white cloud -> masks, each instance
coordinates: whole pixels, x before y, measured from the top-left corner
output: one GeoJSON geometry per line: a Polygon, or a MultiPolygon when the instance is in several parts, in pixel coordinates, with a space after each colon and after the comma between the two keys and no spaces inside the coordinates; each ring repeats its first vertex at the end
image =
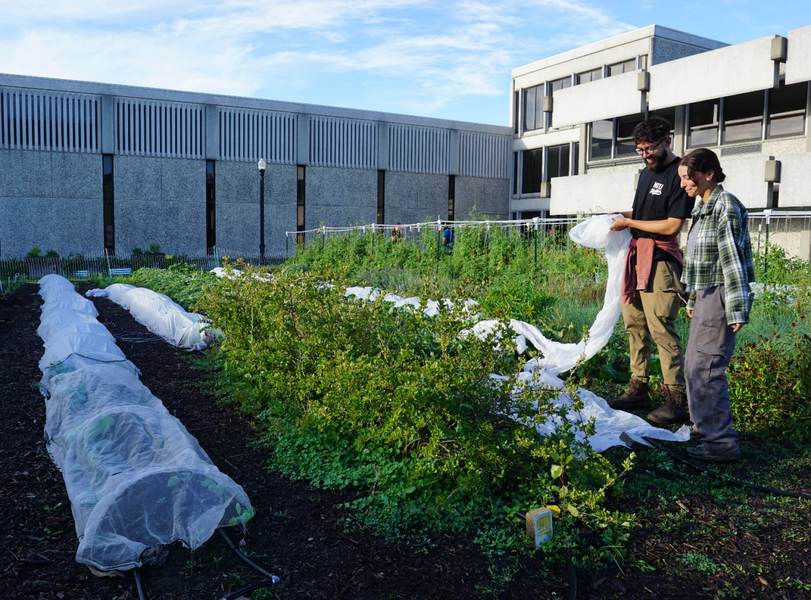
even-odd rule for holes
{"type": "Polygon", "coordinates": [[[0,72],[5,72],[249,96],[323,104],[335,103],[379,110],[401,110],[402,105],[420,114],[433,114],[463,98],[507,96],[511,68],[631,29],[606,11],[582,1],[554,0],[526,0],[510,3],[493,0],[460,0],[452,4],[425,0],[315,0],[258,2],[253,0],[200,1],[194,4],[172,0],[140,0],[102,5],[86,0],[72,0],[58,4],[35,0],[25,2],[0,0],[5,25],[0,24],[0,72]],[[339,101],[336,97],[334,81],[337,76],[348,82],[339,101]]]}

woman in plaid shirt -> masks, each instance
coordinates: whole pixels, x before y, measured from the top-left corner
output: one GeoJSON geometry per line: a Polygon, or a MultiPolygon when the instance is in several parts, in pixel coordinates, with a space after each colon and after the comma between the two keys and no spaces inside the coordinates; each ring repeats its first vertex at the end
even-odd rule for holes
{"type": "Polygon", "coordinates": [[[735,347],[736,333],[748,322],[751,305],[750,283],[754,281],[753,261],[746,209],[736,197],[725,191],[721,185],[725,178],[716,153],[702,147],[682,158],[678,168],[681,185],[690,197],[699,198],[692,213],[682,280],[690,294],[686,312],[692,320],[685,358],[685,366],[689,411],[694,423],[693,428],[704,439],[697,447],[686,450],[693,458],[710,461],[732,461],[740,458],[736,433],[733,429],[726,371],[735,347]]]}

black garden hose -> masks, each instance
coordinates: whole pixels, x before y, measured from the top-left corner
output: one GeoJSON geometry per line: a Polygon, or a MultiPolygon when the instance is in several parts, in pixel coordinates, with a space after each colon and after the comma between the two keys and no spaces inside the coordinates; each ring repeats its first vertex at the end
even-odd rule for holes
{"type": "Polygon", "coordinates": [[[278,577],[270,573],[259,566],[247,557],[232,541],[222,528],[218,528],[219,532],[228,544],[241,559],[258,572],[276,583],[280,581],[278,577]]]}
{"type": "Polygon", "coordinates": [[[251,585],[230,593],[226,596],[224,596],[219,600],[234,600],[254,590],[262,588],[269,587],[278,583],[278,577],[273,579],[270,579],[251,585]]]}
{"type": "Polygon", "coordinates": [[[138,569],[137,568],[133,570],[134,576],[135,581],[138,594],[140,600],[146,600],[143,589],[138,569]]]}

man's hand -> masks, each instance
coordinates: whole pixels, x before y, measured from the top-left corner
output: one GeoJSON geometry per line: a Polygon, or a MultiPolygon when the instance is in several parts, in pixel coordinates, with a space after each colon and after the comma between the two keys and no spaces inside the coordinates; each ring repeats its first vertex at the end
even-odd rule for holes
{"type": "Polygon", "coordinates": [[[690,318],[694,317],[693,316],[693,309],[686,309],[687,315],[690,318]]]}
{"type": "Polygon", "coordinates": [[[736,333],[743,327],[744,323],[735,323],[733,327],[733,332],[736,333]]]}
{"type": "Polygon", "coordinates": [[[630,219],[623,216],[618,216],[613,218],[613,222],[609,228],[613,231],[621,231],[628,228],[629,226],[630,219]]]}

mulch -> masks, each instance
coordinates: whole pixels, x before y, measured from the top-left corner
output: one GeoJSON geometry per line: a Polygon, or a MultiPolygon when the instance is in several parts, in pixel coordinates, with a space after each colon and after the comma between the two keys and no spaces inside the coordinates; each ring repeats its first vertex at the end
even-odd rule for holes
{"type": "MultiPolygon", "coordinates": [[[[281,578],[281,584],[254,594],[254,598],[317,598],[388,599],[435,598],[445,600],[494,597],[521,599],[565,598],[570,594],[565,565],[545,566],[541,555],[525,560],[516,576],[509,581],[499,580],[487,569],[492,564],[469,538],[439,534],[426,543],[387,541],[368,532],[347,531],[343,523],[349,515],[340,505],[353,499],[353,492],[317,489],[302,481],[291,481],[268,469],[268,451],[251,443],[258,437],[254,424],[217,398],[216,389],[204,371],[192,367],[189,353],[157,340],[118,306],[106,299],[94,299],[102,322],[117,339],[120,349],[142,370],[142,381],[199,441],[219,469],[243,486],[258,513],[248,525],[246,552],[260,566],[281,578]]],[[[36,335],[41,305],[37,285],[27,285],[0,299],[0,482],[0,508],[4,517],[0,523],[0,599],[130,599],[139,598],[131,571],[120,577],[97,577],[73,558],[78,544],[63,480],[47,453],[43,437],[45,406],[38,388],[42,340],[36,335]]],[[[216,599],[265,578],[237,558],[219,535],[215,535],[192,555],[188,549],[172,547],[165,565],[139,569],[146,598],[166,600],[216,599]]],[[[577,573],[578,598],[716,598],[718,590],[700,573],[674,580],[661,570],[651,573],[627,567],[577,573]]],[[[678,539],[652,538],[650,532],[636,531],[631,552],[651,563],[671,557],[678,539]]],[[[802,592],[759,587],[741,588],[743,598],[803,598],[802,592]]],[[[798,546],[796,560],[811,558],[798,546]]],[[[759,552],[754,544],[745,545],[750,552],[759,552]]],[[[236,542],[241,537],[237,531],[230,532],[236,542]]]]}

